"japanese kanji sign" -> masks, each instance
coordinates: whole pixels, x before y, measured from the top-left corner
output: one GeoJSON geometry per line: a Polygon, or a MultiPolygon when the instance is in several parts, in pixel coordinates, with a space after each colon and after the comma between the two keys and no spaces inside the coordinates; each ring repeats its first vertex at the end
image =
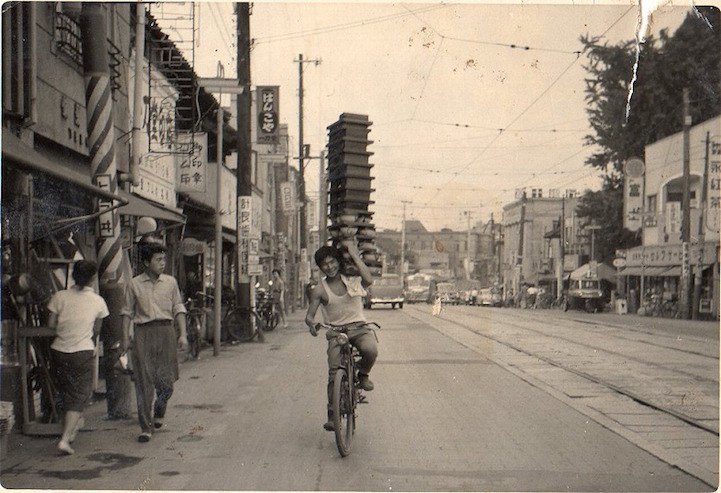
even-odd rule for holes
{"type": "Polygon", "coordinates": [[[625,163],[624,170],[625,179],[624,194],[624,227],[629,230],[634,232],[640,230],[642,226],[643,216],[644,184],[644,162],[637,158],[631,158],[625,163]]]}
{"type": "Polygon", "coordinates": [[[177,147],[176,170],[177,174],[176,187],[176,192],[205,192],[206,188],[207,166],[207,133],[179,133],[177,137],[177,147]]]}
{"type": "Polygon", "coordinates": [[[258,114],[257,127],[257,143],[262,144],[278,144],[279,130],[279,86],[257,86],[257,110],[258,114]]]}
{"type": "Polygon", "coordinates": [[[721,218],[721,136],[713,136],[710,141],[708,171],[708,182],[706,212],[706,219],[705,221],[707,230],[713,233],[719,233],[719,226],[721,218]]]}
{"type": "Polygon", "coordinates": [[[255,196],[239,196],[237,209],[239,214],[237,215],[239,237],[240,241],[238,251],[238,261],[241,276],[256,275],[262,274],[262,267],[259,260],[259,243],[261,234],[262,206],[261,200],[255,196]]]}
{"type": "MultiPolygon", "coordinates": [[[[115,235],[115,230],[113,216],[113,211],[103,212],[98,216],[98,236],[101,238],[113,238],[115,235]]],[[[95,176],[95,182],[98,188],[102,189],[107,192],[110,192],[111,175],[107,174],[100,174],[95,176]]],[[[98,211],[104,211],[110,209],[113,205],[112,201],[104,198],[100,198],[98,204],[98,211]]]]}

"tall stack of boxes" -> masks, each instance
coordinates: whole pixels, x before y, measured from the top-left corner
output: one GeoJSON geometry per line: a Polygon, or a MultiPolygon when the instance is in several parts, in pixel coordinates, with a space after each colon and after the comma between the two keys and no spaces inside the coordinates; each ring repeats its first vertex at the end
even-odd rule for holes
{"type": "MultiPolygon", "coordinates": [[[[334,246],[339,247],[342,240],[353,238],[357,243],[363,260],[374,275],[380,275],[382,270],[378,249],[375,243],[376,235],[375,227],[371,221],[373,213],[369,211],[371,193],[375,190],[371,188],[372,181],[370,157],[373,153],[366,150],[372,141],[368,140],[371,124],[366,115],[343,113],[337,121],[328,127],[329,142],[328,146],[329,206],[329,218],[331,223],[328,229],[334,246]]],[[[358,275],[356,267],[352,264],[348,253],[344,251],[344,261],[341,271],[346,275],[358,275]]]]}

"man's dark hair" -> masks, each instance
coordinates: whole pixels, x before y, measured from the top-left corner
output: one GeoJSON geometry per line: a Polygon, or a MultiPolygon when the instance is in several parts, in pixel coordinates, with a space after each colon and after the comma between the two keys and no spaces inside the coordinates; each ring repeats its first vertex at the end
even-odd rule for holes
{"type": "Polygon", "coordinates": [[[167,252],[167,248],[161,244],[153,243],[147,243],[143,244],[139,244],[139,255],[141,262],[150,262],[155,254],[167,252]]]}
{"type": "Polygon", "coordinates": [[[282,273],[280,269],[276,268],[272,270],[272,273],[276,273],[280,276],[282,276],[282,273]]]}
{"type": "Polygon", "coordinates": [[[74,264],[72,276],[76,284],[81,287],[85,287],[90,284],[97,272],[97,264],[94,262],[86,260],[79,260],[74,264]]]}
{"type": "Polygon", "coordinates": [[[324,245],[317,250],[314,255],[314,259],[316,264],[320,267],[320,263],[326,258],[331,257],[335,258],[339,263],[343,263],[343,258],[342,253],[339,249],[326,245],[324,245]]]}

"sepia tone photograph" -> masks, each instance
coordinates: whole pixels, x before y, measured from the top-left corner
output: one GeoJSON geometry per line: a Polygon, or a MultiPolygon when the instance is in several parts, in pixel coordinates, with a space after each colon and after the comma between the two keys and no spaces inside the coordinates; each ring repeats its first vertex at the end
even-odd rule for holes
{"type": "Polygon", "coordinates": [[[721,175],[721,13],[717,5],[650,1],[560,2],[203,2],[98,2],[5,1],[2,5],[2,98],[0,406],[0,485],[7,490],[237,491],[704,492],[719,488],[719,352],[721,175]]]}

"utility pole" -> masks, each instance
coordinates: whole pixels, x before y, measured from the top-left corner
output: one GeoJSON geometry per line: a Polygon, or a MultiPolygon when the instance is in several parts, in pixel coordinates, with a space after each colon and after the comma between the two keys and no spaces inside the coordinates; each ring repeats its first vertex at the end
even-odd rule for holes
{"type": "Polygon", "coordinates": [[[556,295],[559,299],[563,293],[563,280],[565,273],[565,197],[565,192],[562,197],[561,210],[561,216],[559,225],[560,231],[559,244],[559,262],[557,284],[557,290],[556,295]]]}
{"type": "Polygon", "coordinates": [[[328,207],[328,185],[327,176],[325,170],[325,150],[321,150],[319,157],[320,161],[319,166],[319,228],[319,246],[322,246],[326,244],[325,232],[327,227],[328,207]]]}
{"type": "Polygon", "coordinates": [[[491,264],[493,268],[493,274],[494,284],[500,280],[500,270],[496,270],[497,263],[496,260],[496,250],[495,233],[495,229],[494,216],[492,211],[489,222],[491,233],[491,244],[490,248],[491,258],[491,264]]]}
{"type": "Polygon", "coordinates": [[[467,234],[466,253],[465,272],[465,276],[466,280],[470,279],[470,267],[471,263],[470,254],[471,225],[471,211],[463,211],[467,218],[467,234]]]}
{"type": "Polygon", "coordinates": [[[707,132],[705,144],[705,159],[700,202],[699,205],[700,212],[699,217],[698,248],[698,259],[695,271],[692,310],[692,319],[697,320],[699,317],[699,308],[701,293],[703,259],[705,236],[705,213],[707,197],[709,159],[710,136],[710,132],[707,132]]]}
{"type": "Polygon", "coordinates": [[[520,285],[522,277],[523,260],[524,250],[524,228],[525,224],[526,202],[527,198],[525,189],[522,193],[519,227],[518,252],[515,264],[516,274],[516,293],[520,289],[520,285]]]}
{"type": "MultiPolygon", "coordinates": [[[[242,197],[250,198],[252,194],[251,175],[251,163],[252,157],[250,120],[251,116],[250,71],[250,4],[245,2],[236,2],[237,30],[237,67],[238,85],[244,89],[237,97],[237,141],[238,155],[237,178],[237,197],[236,210],[240,218],[240,201],[242,197]]],[[[250,279],[245,266],[241,264],[241,250],[243,241],[248,242],[248,238],[243,238],[241,228],[236,225],[236,291],[237,306],[247,310],[243,311],[250,317],[251,298],[250,279]]]]}
{"type": "Polygon", "coordinates": [[[680,315],[684,319],[689,319],[690,297],[690,268],[689,253],[690,231],[690,129],[692,121],[690,111],[689,93],[688,88],[683,88],[683,181],[682,210],[682,225],[681,229],[682,251],[681,282],[680,315]]]}
{"type": "Polygon", "coordinates": [[[400,260],[400,268],[399,273],[402,281],[404,284],[405,264],[405,244],[406,210],[406,204],[411,203],[410,201],[402,200],[403,212],[402,220],[401,237],[400,260]]]}
{"type": "MultiPolygon", "coordinates": [[[[293,61],[298,62],[299,76],[299,117],[298,140],[299,185],[300,211],[300,249],[307,248],[307,234],[305,192],[304,167],[304,161],[307,156],[304,147],[303,122],[303,100],[304,96],[303,83],[303,67],[304,63],[313,63],[317,66],[321,63],[322,59],[305,60],[302,54],[299,54],[298,59],[293,61]]],[[[302,262],[308,259],[301,259],[302,262]]]]}

